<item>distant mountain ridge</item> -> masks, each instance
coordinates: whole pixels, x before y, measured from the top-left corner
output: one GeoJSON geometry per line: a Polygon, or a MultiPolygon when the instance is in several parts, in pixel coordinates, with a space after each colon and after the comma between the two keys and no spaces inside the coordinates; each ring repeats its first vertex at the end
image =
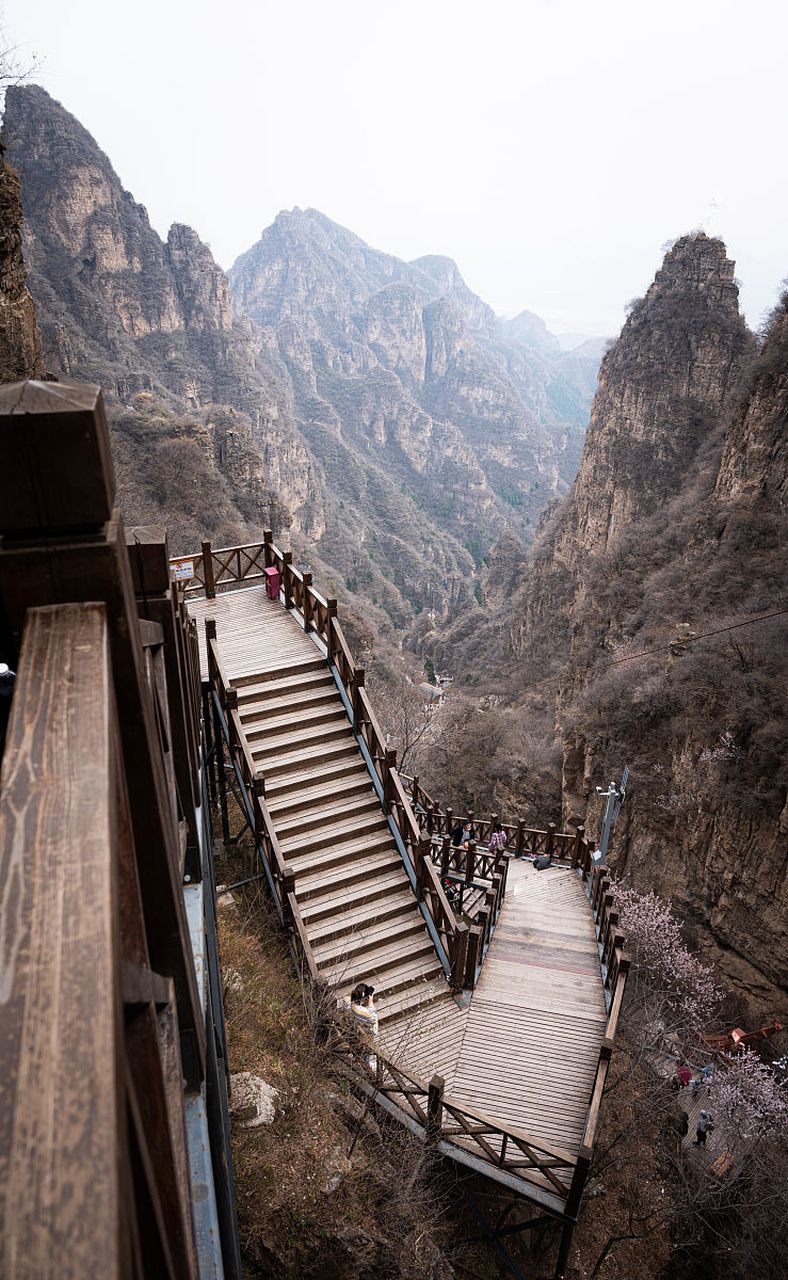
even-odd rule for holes
{"type": "Polygon", "coordinates": [[[325,574],[337,592],[364,595],[365,607],[407,629],[426,606],[441,612],[475,608],[481,562],[504,532],[527,542],[545,501],[566,489],[576,468],[597,368],[596,362],[507,340],[499,331],[492,310],[469,290],[452,260],[430,255],[409,264],[375,249],[316,210],[283,212],[225,276],[193,229],[175,225],[163,242],[88,132],[41,88],[27,85],[8,90],[3,135],[21,179],[26,223],[24,249],[48,366],[54,374],[99,380],[108,394],[127,516],[138,522],[168,522],[178,548],[205,532],[218,542],[257,536],[266,523],[325,574]]]}

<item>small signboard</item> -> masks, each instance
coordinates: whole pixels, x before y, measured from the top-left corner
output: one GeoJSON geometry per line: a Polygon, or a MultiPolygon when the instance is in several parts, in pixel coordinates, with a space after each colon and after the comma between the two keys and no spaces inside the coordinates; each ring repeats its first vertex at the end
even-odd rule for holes
{"type": "Polygon", "coordinates": [[[180,582],[186,582],[190,580],[194,577],[194,560],[184,560],[173,565],[172,567],[174,580],[180,582]]]}

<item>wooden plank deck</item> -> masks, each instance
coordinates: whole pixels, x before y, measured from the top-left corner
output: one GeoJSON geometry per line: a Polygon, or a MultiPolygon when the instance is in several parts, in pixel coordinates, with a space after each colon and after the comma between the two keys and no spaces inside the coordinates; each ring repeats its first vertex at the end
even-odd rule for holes
{"type": "Polygon", "coordinates": [[[213,599],[189,599],[188,604],[189,613],[197,622],[202,680],[208,679],[205,631],[205,619],[215,619],[217,626],[217,635],[226,672],[230,680],[235,680],[319,656],[319,649],[279,602],[269,599],[263,586],[220,593],[213,599]]]}
{"type": "Polygon", "coordinates": [[[576,872],[556,867],[537,873],[529,861],[511,861],[506,898],[471,1005],[460,1008],[449,992],[415,904],[407,877],[386,826],[370,821],[373,790],[348,728],[330,715],[333,699],[341,705],[326,665],[313,667],[321,652],[294,619],[259,586],[222,593],[213,600],[190,600],[189,609],[198,622],[203,674],[206,670],[204,620],[214,617],[226,676],[238,686],[240,713],[265,780],[268,801],[282,846],[297,869],[296,893],[317,962],[342,993],[359,980],[374,980],[381,1023],[381,1049],[426,1082],[437,1072],[444,1077],[447,1097],[570,1152],[579,1148],[607,1017],[592,913],[582,882],[576,872]]]}

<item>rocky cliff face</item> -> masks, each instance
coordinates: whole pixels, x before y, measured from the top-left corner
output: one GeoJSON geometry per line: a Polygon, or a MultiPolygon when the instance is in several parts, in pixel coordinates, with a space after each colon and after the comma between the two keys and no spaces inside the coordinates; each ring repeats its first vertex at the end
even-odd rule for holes
{"type": "MultiPolygon", "coordinates": [[[[733,268],[721,242],[698,234],[678,241],[603,362],[581,465],[569,499],[546,516],[530,561],[524,568],[511,553],[490,567],[501,603],[500,616],[474,642],[502,669],[515,658],[525,689],[557,696],[557,728],[563,749],[564,817],[597,829],[601,818],[594,790],[630,765],[631,787],[614,839],[613,868],[673,899],[700,948],[707,948],[756,1013],[785,1014],[788,1004],[788,807],[785,617],[762,618],[788,607],[788,457],[785,444],[788,385],[788,297],[784,299],[758,349],[739,318],[733,268]]],[[[455,639],[456,651],[469,653],[474,636],[455,639]]]]}
{"type": "Polygon", "coordinates": [[[533,347],[521,331],[510,341],[449,259],[431,256],[410,264],[376,250],[314,210],[282,213],[226,278],[194,231],[176,224],[163,242],[88,132],[41,88],[9,90],[4,123],[5,140],[22,176],[27,230],[25,252],[42,327],[47,362],[55,373],[101,380],[110,401],[129,517],[141,519],[174,504],[169,521],[191,543],[206,532],[219,541],[253,537],[269,522],[337,593],[357,594],[380,625],[411,628],[420,612],[437,618],[478,607],[478,577],[486,555],[505,531],[526,544],[546,499],[565,490],[576,466],[597,362],[533,347]],[[183,465],[150,465],[150,455],[186,443],[204,489],[223,496],[199,507],[157,477],[182,472],[183,465]]]}
{"type": "Polygon", "coordinates": [[[41,342],[36,322],[33,300],[26,285],[26,272],[21,249],[22,209],[19,180],[15,171],[4,161],[4,148],[0,145],[0,380],[11,382],[28,378],[40,378],[43,373],[41,342]]]}
{"type": "Polygon", "coordinates": [[[310,461],[292,423],[289,388],[259,335],[233,320],[228,281],[193,229],[175,224],[165,244],[151,227],[145,210],[124,190],[107,157],[77,120],[36,85],[8,89],[3,128],[8,151],[22,176],[25,217],[24,253],[39,314],[47,366],[55,375],[101,382],[107,398],[120,466],[121,487],[128,520],[168,522],[175,547],[186,550],[208,534],[221,542],[256,536],[265,523],[286,528],[304,511],[303,526],[311,533],[320,532],[322,517],[310,461]],[[202,491],[202,500],[183,496],[177,476],[182,474],[184,457],[164,463],[171,447],[188,458],[189,475],[202,491]]]}
{"type": "Polygon", "coordinates": [[[477,608],[472,589],[484,556],[506,530],[527,543],[539,512],[550,494],[563,492],[576,465],[589,389],[578,388],[576,367],[565,377],[559,345],[549,358],[498,331],[492,310],[470,291],[451,259],[425,256],[410,264],[374,250],[316,210],[284,212],[229,272],[237,313],[262,328],[291,377],[295,418],[337,501],[342,520],[327,517],[326,535],[317,548],[350,582],[366,583],[368,597],[384,595],[387,609],[403,620],[409,611],[477,608]],[[401,601],[384,592],[381,578],[400,583],[401,601]],[[380,511],[385,511],[384,527],[374,529],[380,511]],[[508,361],[517,367],[518,377],[511,376],[508,361]],[[564,397],[552,395],[559,384],[564,397]]]}

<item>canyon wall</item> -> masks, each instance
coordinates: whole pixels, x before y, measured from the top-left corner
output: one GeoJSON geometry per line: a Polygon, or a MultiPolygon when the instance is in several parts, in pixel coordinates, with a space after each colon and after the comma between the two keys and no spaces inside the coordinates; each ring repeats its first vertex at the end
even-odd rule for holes
{"type": "Polygon", "coordinates": [[[12,167],[5,162],[5,150],[0,144],[0,380],[8,382],[41,377],[44,370],[40,335],[37,326],[33,301],[27,286],[27,275],[22,253],[22,208],[19,179],[12,167]]]}
{"type": "Polygon", "coordinates": [[[569,497],[546,512],[529,557],[502,543],[490,566],[488,590],[499,603],[494,615],[458,626],[432,648],[437,660],[454,664],[459,678],[477,672],[517,706],[553,703],[563,755],[563,817],[598,831],[601,815],[595,789],[630,767],[630,789],[615,835],[611,860],[614,870],[672,899],[696,945],[710,953],[753,1011],[784,1016],[788,1009],[788,808],[785,611],[788,606],[788,449],[788,300],[783,299],[759,344],[747,331],[739,314],[734,269],[722,242],[697,233],[674,243],[646,296],[635,304],[619,338],[604,358],[580,467],[569,497]]]}

